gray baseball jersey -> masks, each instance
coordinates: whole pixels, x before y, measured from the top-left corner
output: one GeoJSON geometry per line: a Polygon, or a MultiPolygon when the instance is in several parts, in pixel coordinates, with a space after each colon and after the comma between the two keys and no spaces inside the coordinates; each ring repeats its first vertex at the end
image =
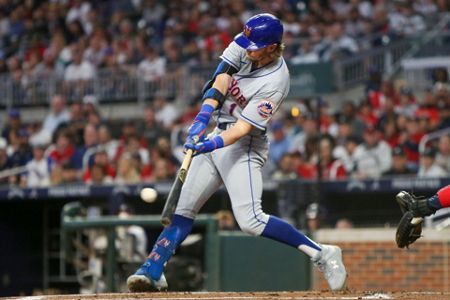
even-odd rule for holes
{"type": "Polygon", "coordinates": [[[252,63],[246,56],[246,51],[233,41],[224,52],[220,58],[240,71],[233,75],[226,99],[222,107],[216,114],[216,121],[220,123],[235,122],[240,118],[250,123],[258,129],[265,130],[268,122],[272,116],[277,110],[289,91],[290,82],[289,79],[289,73],[285,61],[281,58],[264,67],[252,71],[252,63]]]}
{"type": "Polygon", "coordinates": [[[284,58],[279,58],[266,66],[256,69],[252,69],[252,63],[246,56],[246,51],[233,41],[220,58],[235,67],[238,71],[232,78],[224,104],[214,115],[216,122],[226,126],[218,126],[212,134],[218,134],[240,119],[252,124],[256,128],[248,135],[243,137],[233,144],[206,154],[196,156],[193,160],[181,192],[176,214],[182,215],[189,218],[194,218],[208,198],[224,183],[230,197],[234,215],[237,222],[243,231],[253,234],[261,234],[269,217],[262,211],[261,202],[263,187],[261,170],[268,157],[268,144],[265,130],[269,121],[279,108],[289,91],[289,74],[284,58]]]}

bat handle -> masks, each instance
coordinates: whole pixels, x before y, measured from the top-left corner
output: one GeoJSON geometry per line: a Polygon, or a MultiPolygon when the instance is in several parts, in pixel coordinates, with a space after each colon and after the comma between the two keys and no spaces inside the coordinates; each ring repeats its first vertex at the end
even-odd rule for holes
{"type": "Polygon", "coordinates": [[[193,154],[193,150],[192,149],[188,149],[186,152],[186,153],[181,166],[180,169],[188,170],[190,163],[192,159],[193,154]]]}

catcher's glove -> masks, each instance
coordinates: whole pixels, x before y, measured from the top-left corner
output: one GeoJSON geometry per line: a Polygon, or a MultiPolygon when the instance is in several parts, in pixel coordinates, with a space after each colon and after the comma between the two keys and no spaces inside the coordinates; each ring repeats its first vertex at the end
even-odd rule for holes
{"type": "Polygon", "coordinates": [[[396,242],[399,248],[404,248],[404,247],[408,248],[410,244],[414,243],[417,239],[421,237],[422,230],[423,218],[419,217],[414,217],[410,211],[404,212],[404,214],[399,223],[397,227],[396,236],[396,242]]]}

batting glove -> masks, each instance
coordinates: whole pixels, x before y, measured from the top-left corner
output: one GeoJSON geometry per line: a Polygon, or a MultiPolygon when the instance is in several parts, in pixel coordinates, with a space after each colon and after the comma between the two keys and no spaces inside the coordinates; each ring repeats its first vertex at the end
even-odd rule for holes
{"type": "Polygon", "coordinates": [[[210,140],[207,140],[203,142],[197,143],[192,143],[188,142],[183,146],[187,149],[191,149],[193,150],[195,154],[206,153],[211,152],[217,149],[224,147],[224,142],[221,136],[219,134],[210,140]]]}
{"type": "Polygon", "coordinates": [[[214,107],[208,104],[203,104],[200,111],[195,118],[191,126],[189,127],[188,132],[187,143],[201,142],[204,140],[207,127],[212,114],[214,110],[214,107]]]}

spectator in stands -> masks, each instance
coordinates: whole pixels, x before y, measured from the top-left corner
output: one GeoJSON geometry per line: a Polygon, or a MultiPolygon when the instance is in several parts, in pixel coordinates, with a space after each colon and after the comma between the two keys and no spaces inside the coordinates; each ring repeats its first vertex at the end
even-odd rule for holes
{"type": "Polygon", "coordinates": [[[55,140],[56,140],[55,145],[49,147],[49,162],[51,171],[56,167],[60,167],[64,164],[70,163],[73,159],[75,152],[75,147],[73,143],[73,139],[72,134],[68,131],[64,129],[57,132],[55,140]]]}
{"type": "Polygon", "coordinates": [[[6,124],[3,128],[1,137],[2,136],[8,142],[10,142],[10,136],[11,132],[13,132],[17,133],[19,130],[24,128],[23,123],[22,125],[20,110],[12,108],[8,113],[8,120],[6,124]]]}
{"type": "Polygon", "coordinates": [[[155,112],[155,118],[164,128],[166,130],[170,131],[172,128],[175,122],[179,117],[179,113],[176,107],[171,103],[162,95],[157,95],[153,101],[153,105],[155,112]]]}
{"type": "MultiPolygon", "coordinates": [[[[410,167],[417,170],[419,161],[419,144],[421,140],[425,133],[421,129],[419,125],[419,118],[415,117],[406,118],[404,129],[400,132],[399,145],[402,146],[406,153],[408,159],[408,163],[410,167]]],[[[397,125],[401,128],[404,125],[397,125]]]]}
{"type": "Polygon", "coordinates": [[[347,218],[341,218],[337,220],[335,225],[335,229],[349,229],[354,228],[354,225],[352,221],[347,218]]]}
{"type": "Polygon", "coordinates": [[[118,184],[132,184],[139,183],[141,179],[139,171],[130,153],[124,153],[121,157],[118,163],[117,170],[117,174],[115,179],[114,182],[118,184]]]}
{"type": "Polygon", "coordinates": [[[99,146],[96,150],[93,160],[89,163],[89,167],[84,170],[83,177],[83,181],[87,183],[98,184],[99,182],[107,183],[111,183],[116,174],[115,170],[112,165],[105,148],[99,146]],[[102,168],[101,172],[97,169],[102,168]],[[100,177],[102,180],[100,181],[100,177]]]}
{"type": "Polygon", "coordinates": [[[298,178],[295,164],[293,164],[293,157],[291,153],[284,153],[278,163],[277,167],[278,167],[276,171],[272,174],[271,178],[274,180],[287,180],[294,179],[298,178]]]}
{"type": "Polygon", "coordinates": [[[322,59],[326,61],[342,57],[346,57],[350,56],[358,51],[359,47],[355,40],[351,37],[347,35],[344,30],[343,24],[339,22],[336,22],[328,26],[327,33],[325,40],[325,46],[322,51],[322,59]]]}
{"type": "Polygon", "coordinates": [[[434,14],[438,11],[438,7],[435,2],[437,1],[429,0],[417,0],[413,2],[413,7],[415,11],[424,16],[429,16],[434,14]]]}
{"type": "MultiPolygon", "coordinates": [[[[0,137],[0,171],[2,171],[6,170],[10,168],[10,166],[7,153],[7,147],[8,145],[6,139],[0,137]]],[[[0,176],[0,186],[5,185],[9,183],[9,176],[0,176]]]]}
{"type": "Polygon", "coordinates": [[[298,53],[298,54],[291,58],[291,63],[295,65],[300,64],[309,64],[318,63],[320,60],[319,54],[316,52],[311,41],[307,40],[306,40],[301,43],[301,47],[298,53]]]}
{"type": "Polygon", "coordinates": [[[103,66],[107,52],[108,48],[108,44],[104,34],[102,30],[96,30],[94,34],[90,37],[89,42],[89,46],[84,51],[83,56],[83,60],[88,62],[95,68],[103,66]]]}
{"type": "Polygon", "coordinates": [[[291,144],[291,139],[285,134],[284,130],[284,126],[282,121],[276,121],[271,124],[270,130],[271,129],[272,136],[273,137],[269,138],[270,143],[269,148],[269,156],[270,160],[276,164],[278,164],[283,155],[289,151],[291,144]]]}
{"type": "Polygon", "coordinates": [[[366,127],[369,126],[374,127],[378,124],[378,120],[379,120],[374,111],[372,108],[372,105],[367,101],[365,101],[361,103],[358,109],[358,113],[357,117],[366,127]]]}
{"type": "Polygon", "coordinates": [[[138,76],[144,80],[145,82],[150,83],[158,81],[165,75],[166,62],[164,58],[158,55],[157,51],[153,47],[148,47],[146,51],[146,55],[145,59],[138,64],[137,68],[138,76]]]}
{"type": "Polygon", "coordinates": [[[97,185],[110,184],[114,181],[112,177],[107,174],[106,173],[102,165],[95,163],[93,165],[89,167],[89,175],[90,173],[89,179],[85,180],[86,184],[91,185],[97,185]]]}
{"type": "Polygon", "coordinates": [[[147,148],[142,145],[138,136],[133,134],[128,137],[124,151],[124,153],[128,153],[132,155],[136,155],[139,156],[140,162],[144,165],[146,165],[150,163],[150,154],[147,148]]]}
{"type": "Polygon", "coordinates": [[[111,132],[108,126],[109,125],[104,124],[99,127],[98,132],[99,145],[103,147],[105,150],[110,161],[112,162],[116,156],[118,149],[119,145],[118,141],[112,138],[111,132]]]}
{"type": "Polygon", "coordinates": [[[328,135],[325,135],[320,139],[319,146],[320,165],[317,167],[320,167],[320,174],[322,179],[331,180],[342,179],[346,177],[346,174],[343,162],[333,157],[334,141],[332,137],[328,135]]]}
{"type": "Polygon", "coordinates": [[[176,158],[173,153],[169,139],[166,137],[160,137],[157,141],[155,147],[151,149],[151,159],[152,163],[157,161],[158,160],[163,159],[167,160],[168,164],[168,168],[169,176],[174,176],[176,172],[176,166],[180,164],[180,163],[176,158]]]}
{"type": "Polygon", "coordinates": [[[90,163],[92,163],[94,156],[98,149],[99,138],[98,137],[98,131],[97,127],[89,123],[85,125],[83,138],[84,144],[76,149],[73,161],[74,163],[74,167],[79,170],[84,170],[83,171],[87,169],[90,163]]]}
{"type": "Polygon", "coordinates": [[[62,125],[68,123],[70,120],[70,112],[66,109],[66,105],[64,97],[58,94],[53,96],[52,95],[50,106],[50,111],[45,118],[43,124],[42,131],[38,134],[52,136],[56,130],[62,125]]]}
{"type": "Polygon", "coordinates": [[[151,104],[145,107],[144,112],[143,125],[140,131],[143,137],[146,141],[149,147],[153,147],[156,143],[158,139],[163,136],[169,136],[169,134],[160,123],[156,121],[155,111],[151,104]]]}
{"type": "Polygon", "coordinates": [[[75,165],[71,162],[62,165],[61,170],[61,180],[60,184],[69,184],[79,182],[80,180],[79,172],[75,165]]]}
{"type": "Polygon", "coordinates": [[[399,102],[395,108],[395,113],[404,115],[408,117],[412,117],[415,116],[418,109],[418,106],[412,90],[406,87],[401,87],[400,92],[399,102]]]}
{"type": "Polygon", "coordinates": [[[363,136],[364,142],[355,149],[352,156],[356,165],[356,176],[359,178],[375,178],[380,177],[382,173],[390,169],[392,164],[392,157],[390,145],[388,143],[381,139],[381,134],[377,128],[369,125],[364,132],[363,136]]]}
{"type": "Polygon", "coordinates": [[[13,167],[24,166],[31,160],[33,156],[31,147],[29,143],[29,134],[26,128],[21,128],[17,133],[17,143],[14,147],[14,151],[10,156],[11,166],[13,167]]]}
{"type": "Polygon", "coordinates": [[[446,172],[450,172],[450,136],[448,135],[444,135],[439,138],[438,149],[438,151],[435,158],[436,163],[443,168],[446,172]]]}
{"type": "Polygon", "coordinates": [[[435,149],[431,148],[426,148],[422,154],[421,152],[420,161],[420,166],[417,175],[419,177],[427,177],[431,178],[446,177],[448,174],[443,168],[436,163],[435,158],[436,153],[435,149]]]}
{"type": "Polygon", "coordinates": [[[289,152],[293,152],[298,151],[301,153],[306,153],[306,142],[308,139],[317,135],[318,131],[316,119],[314,114],[308,111],[301,113],[297,120],[300,126],[301,130],[292,137],[291,146],[290,144],[289,152]]]}
{"type": "Polygon", "coordinates": [[[409,168],[407,159],[406,154],[402,147],[398,146],[392,149],[392,164],[391,168],[387,171],[383,173],[383,175],[388,176],[398,176],[407,175],[411,176],[417,173],[413,170],[409,168]]]}
{"type": "Polygon", "coordinates": [[[170,181],[173,177],[173,172],[171,172],[171,164],[169,160],[165,158],[161,158],[154,162],[152,175],[150,179],[153,182],[163,182],[170,181]]]}
{"type": "Polygon", "coordinates": [[[86,121],[85,116],[82,109],[82,104],[78,101],[74,101],[70,106],[70,120],[68,126],[68,130],[73,134],[74,138],[74,142],[76,146],[81,146],[83,143],[84,128],[86,124],[86,121]]]}
{"type": "Polygon", "coordinates": [[[83,59],[83,55],[81,45],[76,45],[76,44],[72,46],[71,53],[72,61],[70,65],[65,69],[64,77],[66,88],[69,92],[71,96],[76,97],[81,97],[92,92],[88,82],[96,76],[96,71],[94,66],[88,61],[83,59]]]}
{"type": "Polygon", "coordinates": [[[450,105],[445,104],[439,111],[439,122],[437,126],[437,129],[442,129],[450,127],[450,105]]]}
{"type": "Polygon", "coordinates": [[[24,175],[21,179],[21,184],[22,186],[34,188],[35,187],[46,187],[50,185],[50,170],[48,160],[45,154],[46,146],[45,144],[33,144],[33,159],[26,164],[26,171],[24,175]]]}
{"type": "Polygon", "coordinates": [[[383,129],[384,133],[383,139],[393,148],[399,145],[400,143],[400,133],[396,125],[395,119],[394,118],[390,118],[385,122],[383,127],[379,127],[383,129]]]}
{"type": "Polygon", "coordinates": [[[390,26],[393,31],[400,36],[405,36],[407,37],[416,36],[421,33],[426,29],[426,25],[421,15],[416,13],[413,8],[412,3],[408,1],[395,1],[396,11],[389,14],[390,26]]]}

